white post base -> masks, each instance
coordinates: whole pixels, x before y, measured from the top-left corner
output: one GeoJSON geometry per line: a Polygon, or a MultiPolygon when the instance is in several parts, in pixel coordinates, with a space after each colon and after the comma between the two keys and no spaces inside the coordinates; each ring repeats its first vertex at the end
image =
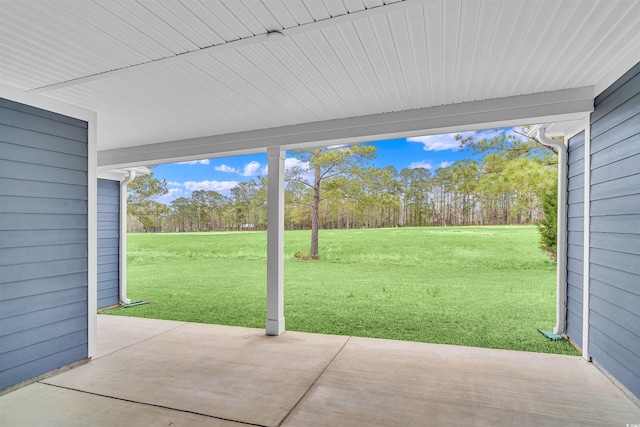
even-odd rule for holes
{"type": "Polygon", "coordinates": [[[277,336],[282,334],[285,330],[285,319],[286,318],[282,317],[276,320],[267,319],[266,324],[266,335],[273,336],[277,336]]]}

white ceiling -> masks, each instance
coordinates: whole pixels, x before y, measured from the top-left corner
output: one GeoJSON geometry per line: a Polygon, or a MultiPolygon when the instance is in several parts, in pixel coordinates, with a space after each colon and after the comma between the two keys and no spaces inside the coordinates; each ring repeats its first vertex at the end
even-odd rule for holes
{"type": "Polygon", "coordinates": [[[0,0],[0,76],[2,83],[89,109],[98,113],[98,149],[103,151],[172,141],[313,123],[321,127],[327,121],[425,109],[441,106],[591,86],[598,92],[640,59],[640,0],[425,0],[421,1],[343,0],[166,0],[24,1],[0,0]],[[285,37],[265,36],[279,30],[285,37]]]}

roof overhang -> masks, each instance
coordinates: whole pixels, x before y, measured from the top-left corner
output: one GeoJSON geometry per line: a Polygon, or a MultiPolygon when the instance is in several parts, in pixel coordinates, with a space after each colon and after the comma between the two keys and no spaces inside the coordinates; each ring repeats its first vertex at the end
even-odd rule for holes
{"type": "Polygon", "coordinates": [[[99,152],[98,167],[121,167],[139,164],[153,164],[192,160],[205,157],[210,158],[241,154],[264,152],[267,148],[279,146],[289,149],[344,143],[364,142],[444,133],[461,132],[489,128],[523,125],[538,121],[561,122],[571,123],[585,118],[593,109],[593,86],[544,93],[519,96],[383,114],[236,133],[165,142],[99,152]]]}
{"type": "Polygon", "coordinates": [[[323,0],[180,2],[130,2],[109,0],[50,2],[0,0],[1,83],[37,96],[74,105],[98,114],[97,145],[101,169],[257,152],[276,145],[291,148],[340,142],[356,142],[546,122],[550,134],[561,133],[593,108],[593,98],[640,60],[640,2],[621,0],[545,1],[541,0],[477,1],[394,0],[348,1],[323,0]]]}

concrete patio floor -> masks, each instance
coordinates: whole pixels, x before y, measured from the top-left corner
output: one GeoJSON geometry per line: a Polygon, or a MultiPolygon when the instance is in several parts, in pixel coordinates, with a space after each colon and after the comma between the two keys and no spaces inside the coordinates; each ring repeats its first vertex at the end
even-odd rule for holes
{"type": "Polygon", "coordinates": [[[279,337],[266,337],[262,329],[256,329],[100,315],[98,319],[98,354],[91,362],[0,396],[0,426],[40,425],[53,426],[136,426],[141,425],[202,426],[434,426],[442,425],[543,426],[565,425],[621,426],[640,422],[640,409],[602,373],[579,357],[292,332],[287,332],[279,337]]]}

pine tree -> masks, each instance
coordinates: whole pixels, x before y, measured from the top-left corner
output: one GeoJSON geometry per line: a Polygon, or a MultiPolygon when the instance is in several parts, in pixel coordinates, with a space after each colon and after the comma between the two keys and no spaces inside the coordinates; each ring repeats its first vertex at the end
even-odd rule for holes
{"type": "Polygon", "coordinates": [[[542,201],[542,207],[544,214],[544,219],[538,222],[537,226],[541,237],[540,244],[541,248],[547,252],[555,260],[557,253],[557,207],[558,189],[556,184],[551,187],[543,196],[542,201]]]}
{"type": "MultiPolygon", "coordinates": [[[[318,240],[320,203],[322,199],[323,187],[323,182],[331,181],[338,182],[336,178],[357,175],[362,165],[366,165],[367,161],[375,157],[376,147],[372,145],[353,144],[348,146],[342,145],[295,150],[291,152],[294,157],[299,160],[299,164],[289,169],[287,173],[287,180],[300,183],[308,187],[313,191],[312,204],[311,232],[310,257],[314,259],[318,259],[318,240]],[[313,178],[309,180],[305,178],[305,173],[309,170],[313,171],[313,178]]],[[[329,191],[337,187],[330,187],[329,191]]]]}

